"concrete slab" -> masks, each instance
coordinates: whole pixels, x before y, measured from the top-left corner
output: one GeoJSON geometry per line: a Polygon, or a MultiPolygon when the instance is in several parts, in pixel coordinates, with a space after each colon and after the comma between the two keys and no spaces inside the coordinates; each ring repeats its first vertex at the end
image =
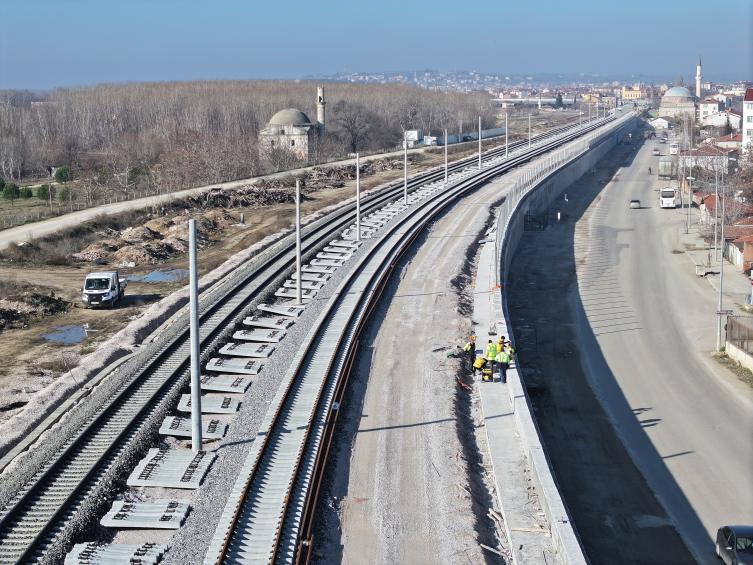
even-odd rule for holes
{"type": "Polygon", "coordinates": [[[241,330],[233,333],[233,339],[243,341],[249,341],[269,343],[279,343],[285,336],[287,332],[280,330],[241,330]]]}
{"type": "Polygon", "coordinates": [[[294,322],[289,318],[271,317],[254,315],[246,317],[243,321],[243,324],[254,327],[284,330],[293,325],[294,322]]]}
{"type": "MultiPolygon", "coordinates": [[[[159,433],[163,435],[179,437],[192,437],[192,423],[190,417],[172,416],[167,416],[160,427],[159,433]]],[[[202,439],[218,439],[223,437],[227,429],[227,424],[214,419],[202,420],[202,439]]]]}
{"type": "MultiPolygon", "coordinates": [[[[237,412],[240,403],[237,399],[229,397],[221,397],[201,396],[201,414],[231,414],[237,412]]],[[[183,394],[176,409],[181,412],[191,412],[192,407],[191,398],[191,394],[183,394]]]]}
{"type": "MultiPolygon", "coordinates": [[[[302,289],[307,290],[319,290],[324,287],[324,282],[314,281],[302,279],[301,284],[302,289]]],[[[297,289],[297,280],[288,279],[284,283],[283,288],[297,289]]]]}
{"type": "MultiPolygon", "coordinates": [[[[326,273],[322,272],[309,273],[304,271],[301,275],[301,280],[305,281],[309,281],[326,282],[330,277],[331,279],[331,274],[326,273]]],[[[298,280],[298,274],[299,273],[295,272],[291,275],[291,279],[298,280]]]]}
{"type": "Polygon", "coordinates": [[[289,317],[299,317],[305,308],[304,306],[290,305],[274,305],[260,304],[257,308],[259,311],[272,313],[289,317]]]}
{"type": "Polygon", "coordinates": [[[345,252],[317,252],[317,259],[328,260],[334,260],[345,261],[353,254],[345,252]]]}
{"type": "Polygon", "coordinates": [[[349,249],[357,249],[361,244],[360,242],[352,241],[332,240],[329,245],[335,247],[343,247],[349,249]]]}
{"type": "MultiPolygon", "coordinates": [[[[549,529],[538,501],[538,496],[526,471],[530,468],[518,433],[514,411],[507,384],[500,383],[498,372],[493,383],[485,383],[479,379],[477,384],[481,397],[485,428],[498,500],[504,519],[506,532],[515,564],[547,564],[546,552],[551,556],[554,549],[549,529]]],[[[500,336],[489,331],[496,322],[493,299],[495,253],[495,242],[488,242],[482,246],[476,277],[473,320],[476,324],[477,354],[481,355],[489,339],[496,343],[500,336]]]]}
{"type": "Polygon", "coordinates": [[[247,358],[234,358],[225,357],[221,358],[214,358],[209,361],[206,366],[207,371],[232,374],[257,375],[261,370],[262,366],[261,362],[254,360],[249,361],[247,358]]]}
{"type": "Polygon", "coordinates": [[[274,350],[276,348],[268,343],[244,342],[246,343],[231,343],[224,346],[219,350],[220,354],[229,356],[240,357],[265,358],[269,357],[274,350]]]}
{"type": "Polygon", "coordinates": [[[316,258],[309,263],[313,266],[330,266],[339,267],[344,264],[344,260],[340,259],[328,259],[316,258]]]}
{"type": "Polygon", "coordinates": [[[221,377],[214,375],[206,375],[201,377],[201,390],[207,392],[223,392],[243,394],[249,388],[252,383],[251,379],[242,377],[221,377]]]}
{"type": "Polygon", "coordinates": [[[215,453],[203,451],[195,452],[191,451],[163,450],[152,447],[145,458],[141,460],[127,480],[128,486],[153,486],[169,488],[190,489],[198,488],[210,465],[216,457],[215,453]]]}
{"type": "MultiPolygon", "coordinates": [[[[288,288],[282,287],[275,292],[275,296],[283,298],[288,298],[297,299],[297,290],[294,288],[288,288]]],[[[302,289],[301,298],[303,300],[309,300],[313,299],[316,295],[318,291],[311,289],[302,289]]]]}
{"type": "Polygon", "coordinates": [[[138,563],[142,565],[151,565],[159,563],[163,555],[167,550],[167,545],[148,543],[141,545],[123,545],[119,544],[101,545],[95,542],[81,544],[76,544],[66,556],[64,565],[108,565],[116,563],[138,563]]]}
{"type": "Polygon", "coordinates": [[[318,265],[306,265],[301,268],[304,273],[323,273],[330,274],[334,272],[337,268],[336,266],[318,265]]]}
{"type": "Polygon", "coordinates": [[[178,529],[182,524],[189,511],[189,500],[181,499],[169,500],[159,499],[152,502],[132,502],[121,500],[115,500],[109,512],[100,520],[100,524],[105,527],[121,529],[129,528],[152,529],[178,529]]]}

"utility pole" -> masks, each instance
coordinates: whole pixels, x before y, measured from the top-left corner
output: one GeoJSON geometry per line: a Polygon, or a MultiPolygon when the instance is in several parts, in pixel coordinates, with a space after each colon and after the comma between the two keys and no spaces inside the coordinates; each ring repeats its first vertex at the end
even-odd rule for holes
{"type": "Polygon", "coordinates": [[[689,181],[688,211],[687,222],[687,233],[689,233],[691,228],[691,220],[692,198],[692,180],[695,180],[695,178],[691,176],[686,177],[689,181]]]}
{"type": "Polygon", "coordinates": [[[505,118],[505,157],[507,160],[508,156],[508,114],[506,111],[505,118]]]}
{"type": "Polygon", "coordinates": [[[448,130],[446,129],[444,130],[445,144],[444,142],[445,148],[445,162],[444,181],[445,187],[448,183],[448,130]]]}
{"type": "Polygon", "coordinates": [[[407,180],[407,169],[408,165],[407,150],[408,143],[407,142],[407,130],[404,133],[404,203],[407,207],[408,203],[407,180]]]}
{"type": "Polygon", "coordinates": [[[481,118],[479,115],[479,137],[478,141],[479,151],[478,166],[480,172],[482,169],[482,133],[481,122],[481,118]]]}
{"type": "Polygon", "coordinates": [[[192,430],[192,451],[200,451],[202,446],[201,390],[199,332],[198,278],[196,220],[190,218],[189,223],[189,272],[190,278],[189,282],[190,290],[190,345],[191,361],[190,365],[191,377],[191,408],[192,430]]]}
{"type": "Polygon", "coordinates": [[[302,275],[301,242],[301,199],[300,180],[296,178],[296,270],[297,274],[296,287],[296,305],[302,305],[302,275]]]}
{"type": "Polygon", "coordinates": [[[530,149],[531,145],[531,115],[529,112],[529,141],[528,146],[530,149]]]}
{"type": "MultiPolygon", "coordinates": [[[[724,236],[725,210],[724,185],[722,181],[722,212],[721,235],[721,243],[722,251],[720,259],[720,282],[718,300],[718,311],[722,311],[723,283],[724,248],[724,236]]],[[[722,328],[722,316],[718,314],[717,316],[718,320],[717,329],[717,351],[721,351],[722,344],[721,346],[722,338],[721,340],[722,328]]]]}
{"type": "Polygon", "coordinates": [[[360,202],[361,198],[360,183],[360,158],[359,153],[356,153],[356,169],[357,167],[356,176],[356,216],[356,230],[357,234],[356,241],[361,241],[361,219],[360,202]]]}

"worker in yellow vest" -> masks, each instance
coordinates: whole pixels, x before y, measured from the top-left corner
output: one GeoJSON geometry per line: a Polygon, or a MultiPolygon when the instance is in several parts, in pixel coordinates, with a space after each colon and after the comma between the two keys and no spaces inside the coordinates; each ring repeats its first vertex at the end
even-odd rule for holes
{"type": "Polygon", "coordinates": [[[465,352],[467,356],[471,356],[471,355],[475,356],[476,344],[475,345],[476,336],[472,334],[470,338],[470,341],[463,347],[463,351],[465,352]]]}
{"type": "Polygon", "coordinates": [[[501,349],[497,354],[495,359],[499,365],[500,381],[504,384],[506,381],[506,371],[509,367],[511,356],[504,350],[506,349],[501,349]]]}
{"type": "Polygon", "coordinates": [[[490,365],[491,370],[493,371],[494,367],[493,365],[496,358],[497,352],[497,347],[492,340],[489,340],[486,349],[485,353],[485,357],[490,365]]]}

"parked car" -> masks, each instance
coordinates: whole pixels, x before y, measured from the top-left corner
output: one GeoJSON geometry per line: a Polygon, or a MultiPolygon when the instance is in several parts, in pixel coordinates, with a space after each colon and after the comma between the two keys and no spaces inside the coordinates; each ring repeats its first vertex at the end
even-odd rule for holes
{"type": "Polygon", "coordinates": [[[655,156],[659,156],[661,155],[660,150],[661,149],[655,148],[654,148],[652,152],[652,155],[655,156]]]}
{"type": "Polygon", "coordinates": [[[640,209],[641,207],[641,201],[637,199],[633,199],[631,200],[630,201],[630,206],[629,204],[630,209],[640,209]]]}
{"type": "Polygon", "coordinates": [[[663,144],[667,142],[666,138],[662,138],[659,140],[661,141],[659,142],[663,144]]]}
{"type": "Polygon", "coordinates": [[[753,526],[726,526],[719,529],[717,533],[716,546],[716,555],[727,565],[753,565],[753,526]]]}

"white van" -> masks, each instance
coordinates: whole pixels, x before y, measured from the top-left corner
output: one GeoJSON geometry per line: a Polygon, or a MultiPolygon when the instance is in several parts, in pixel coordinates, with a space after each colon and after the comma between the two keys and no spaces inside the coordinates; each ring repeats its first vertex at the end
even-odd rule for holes
{"type": "Polygon", "coordinates": [[[675,190],[671,187],[664,187],[659,190],[660,202],[660,208],[676,208],[676,194],[675,190]]]}

